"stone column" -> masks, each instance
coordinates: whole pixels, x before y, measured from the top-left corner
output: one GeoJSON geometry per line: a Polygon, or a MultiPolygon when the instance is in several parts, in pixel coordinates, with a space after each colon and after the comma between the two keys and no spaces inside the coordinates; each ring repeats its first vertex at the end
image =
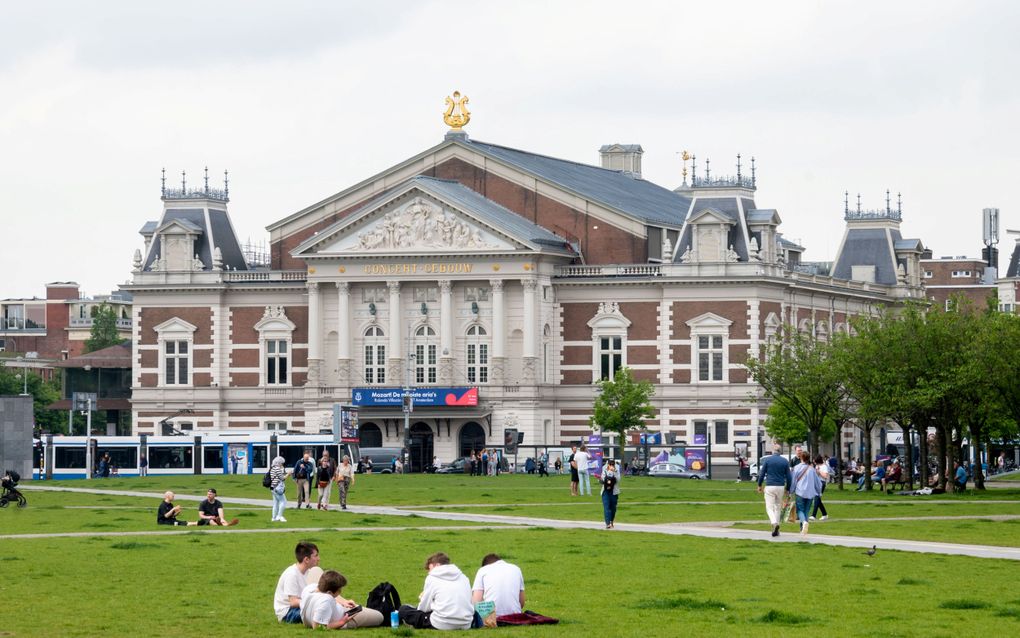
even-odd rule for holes
{"type": "Polygon", "coordinates": [[[350,282],[337,282],[338,316],[337,328],[338,338],[337,364],[339,381],[340,386],[350,386],[352,363],[352,342],[350,308],[350,282]]]}
{"type": "Polygon", "coordinates": [[[490,383],[496,385],[505,383],[506,360],[505,351],[505,306],[503,286],[503,280],[490,280],[493,307],[492,322],[492,336],[490,366],[490,383]]]}
{"type": "Polygon", "coordinates": [[[319,294],[319,286],[317,282],[307,282],[308,298],[308,368],[306,385],[313,386],[320,386],[320,372],[322,360],[322,354],[321,350],[322,344],[322,315],[321,302],[319,294]]]}
{"type": "Polygon", "coordinates": [[[387,372],[388,385],[403,384],[404,362],[401,345],[402,333],[400,286],[400,281],[391,281],[387,282],[389,292],[389,338],[387,372]]]}
{"type": "Polygon", "coordinates": [[[438,381],[444,385],[450,385],[453,380],[453,352],[454,348],[453,337],[453,321],[452,284],[451,280],[439,280],[440,294],[440,335],[438,381]]]}
{"type": "Polygon", "coordinates": [[[539,284],[536,279],[523,279],[522,283],[523,287],[523,307],[524,311],[523,324],[522,367],[522,384],[534,385],[537,381],[538,358],[536,354],[537,335],[538,331],[537,324],[537,305],[536,292],[539,284]]]}

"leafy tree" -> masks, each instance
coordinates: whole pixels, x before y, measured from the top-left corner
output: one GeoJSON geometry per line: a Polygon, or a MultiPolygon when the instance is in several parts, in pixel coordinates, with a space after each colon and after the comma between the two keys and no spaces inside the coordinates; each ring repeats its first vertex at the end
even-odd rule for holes
{"type": "Polygon", "coordinates": [[[826,343],[787,327],[783,334],[774,342],[766,346],[764,359],[749,358],[746,363],[751,375],[773,402],[782,404],[784,410],[801,421],[807,428],[808,450],[813,453],[817,451],[822,429],[827,419],[831,419],[837,412],[841,389],[836,371],[830,360],[831,347],[826,343]]]}
{"type": "Polygon", "coordinates": [[[54,432],[63,432],[66,428],[66,411],[48,410],[48,406],[60,399],[60,378],[56,377],[48,381],[43,379],[32,371],[15,366],[11,367],[3,366],[0,370],[0,395],[19,395],[27,387],[28,392],[33,398],[34,426],[43,430],[54,432]],[[24,373],[28,377],[21,377],[24,373]]]}
{"type": "Polygon", "coordinates": [[[103,304],[97,307],[93,307],[91,332],[89,339],[85,343],[84,353],[89,353],[118,344],[123,341],[117,330],[117,312],[107,304],[103,304]]]}
{"type": "Polygon", "coordinates": [[[610,431],[618,434],[618,458],[623,460],[625,441],[627,432],[637,429],[645,429],[644,419],[654,417],[656,413],[649,401],[654,392],[654,386],[648,381],[636,381],[631,370],[625,367],[620,369],[612,380],[605,379],[597,382],[601,391],[594,403],[593,415],[590,420],[593,425],[597,424],[603,431],[610,431]]]}

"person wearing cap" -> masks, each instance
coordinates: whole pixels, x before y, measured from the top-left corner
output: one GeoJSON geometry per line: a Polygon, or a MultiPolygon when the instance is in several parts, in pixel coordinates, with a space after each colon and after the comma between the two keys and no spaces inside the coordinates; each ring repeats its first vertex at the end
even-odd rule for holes
{"type": "Polygon", "coordinates": [[[239,522],[237,518],[227,521],[224,515],[224,509],[222,504],[217,498],[217,493],[215,489],[210,488],[207,493],[206,500],[202,501],[199,507],[199,525],[226,526],[231,526],[235,525],[239,522]]]}

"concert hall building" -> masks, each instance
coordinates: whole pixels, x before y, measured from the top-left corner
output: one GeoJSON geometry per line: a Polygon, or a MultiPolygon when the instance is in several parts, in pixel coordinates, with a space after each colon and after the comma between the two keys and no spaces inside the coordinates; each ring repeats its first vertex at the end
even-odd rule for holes
{"type": "Polygon", "coordinates": [[[333,404],[358,405],[362,446],[401,447],[405,437],[401,395],[409,387],[416,398],[410,420],[411,460],[416,467],[436,454],[444,462],[483,447],[502,447],[507,426],[521,431],[524,446],[563,446],[594,433],[589,421],[598,381],[625,366],[655,386],[649,429],[691,445],[709,440],[716,463],[732,463],[735,446],[745,445],[754,457],[768,406],[742,364],[785,323],[823,338],[848,328],[848,318],[923,296],[920,240],[900,237],[900,207],[867,211],[845,205],[846,230],[833,263],[801,263],[802,247],[782,237],[779,212],[756,204],[756,174],[738,161],[733,177],[693,170],[678,188],[662,187],[642,178],[640,145],[605,145],[599,167],[474,140],[455,124],[440,143],[271,224],[268,263],[256,264],[243,252],[229,219],[227,190],[163,188],[161,217],[144,225],[128,289],[133,295],[133,413],[136,434],[158,434],[159,421],[183,408],[194,411],[173,421],[178,430],[318,432],[331,427],[333,404]]]}

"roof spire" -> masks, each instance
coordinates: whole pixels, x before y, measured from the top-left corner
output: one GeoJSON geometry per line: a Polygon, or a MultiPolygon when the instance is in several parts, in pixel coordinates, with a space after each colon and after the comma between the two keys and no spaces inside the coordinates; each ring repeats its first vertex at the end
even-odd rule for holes
{"type": "Polygon", "coordinates": [[[902,206],[901,193],[898,192],[897,197],[897,213],[902,216],[902,206]]]}
{"type": "Polygon", "coordinates": [[[886,196],[886,210],[887,214],[891,213],[890,196],[890,191],[891,190],[887,189],[886,196]]]}
{"type": "Polygon", "coordinates": [[[752,185],[752,187],[756,187],[756,176],[755,159],[752,155],[751,162],[752,185]]]}
{"type": "Polygon", "coordinates": [[[859,192],[857,195],[857,213],[860,214],[861,212],[861,197],[859,192]]]}
{"type": "Polygon", "coordinates": [[[229,201],[229,180],[228,171],[224,169],[224,196],[225,200],[229,201]]]}
{"type": "Polygon", "coordinates": [[[736,168],[736,174],[738,185],[742,184],[741,183],[741,154],[738,153],[736,157],[737,161],[736,168]]]}
{"type": "Polygon", "coordinates": [[[845,215],[849,215],[849,205],[848,192],[849,191],[845,190],[844,195],[844,199],[845,215]]]}
{"type": "Polygon", "coordinates": [[[706,179],[706,183],[710,185],[711,184],[710,171],[710,158],[706,158],[706,174],[705,172],[706,179]]]}
{"type": "Polygon", "coordinates": [[[691,166],[692,182],[692,186],[696,186],[698,180],[696,172],[696,156],[692,154],[691,156],[692,168],[691,166]]]}
{"type": "Polygon", "coordinates": [[[693,157],[685,150],[680,153],[683,164],[682,172],[683,182],[683,186],[687,186],[687,161],[693,157]]]}
{"type": "Polygon", "coordinates": [[[187,191],[186,186],[186,173],[183,169],[182,172],[182,195],[186,195],[187,191]]]}
{"type": "Polygon", "coordinates": [[[208,167],[206,166],[204,170],[204,191],[207,196],[209,193],[208,171],[208,167]]]}
{"type": "Polygon", "coordinates": [[[166,175],[165,166],[161,170],[161,197],[164,198],[166,197],[166,175]]]}

